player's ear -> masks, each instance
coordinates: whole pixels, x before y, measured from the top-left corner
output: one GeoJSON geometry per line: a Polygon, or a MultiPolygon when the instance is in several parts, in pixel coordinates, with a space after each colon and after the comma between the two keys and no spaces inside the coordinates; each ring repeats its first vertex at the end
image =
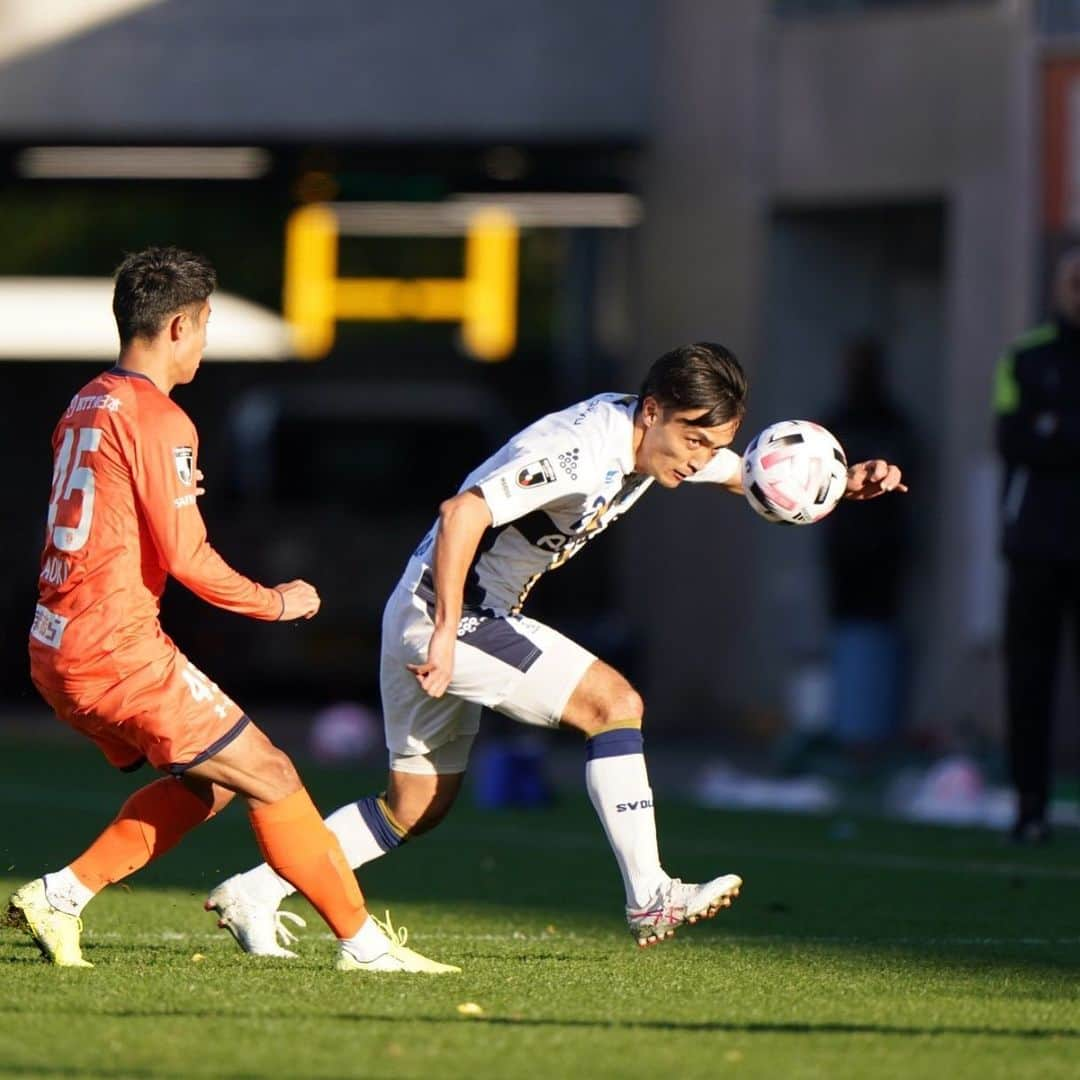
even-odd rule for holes
{"type": "Polygon", "coordinates": [[[170,341],[174,342],[180,339],[189,328],[183,324],[188,317],[186,312],[181,311],[176,313],[170,318],[168,326],[169,336],[170,341]]]}

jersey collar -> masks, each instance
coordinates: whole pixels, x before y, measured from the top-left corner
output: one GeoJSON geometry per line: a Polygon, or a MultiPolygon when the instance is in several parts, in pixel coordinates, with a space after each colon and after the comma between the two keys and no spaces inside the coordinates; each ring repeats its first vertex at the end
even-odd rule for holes
{"type": "Polygon", "coordinates": [[[153,380],[141,372],[137,372],[121,367],[118,363],[111,368],[109,368],[107,373],[129,378],[133,378],[142,379],[154,385],[153,380]]]}

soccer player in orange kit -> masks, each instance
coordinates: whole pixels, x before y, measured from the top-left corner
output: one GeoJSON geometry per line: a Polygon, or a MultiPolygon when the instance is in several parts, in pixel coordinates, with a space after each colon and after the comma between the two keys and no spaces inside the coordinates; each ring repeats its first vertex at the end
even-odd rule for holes
{"type": "Polygon", "coordinates": [[[315,587],[299,579],[267,589],[230,568],[209,544],[199,508],[198,438],[193,423],[170,397],[172,389],[195,378],[203,353],[216,273],[205,258],[172,248],[152,248],[126,258],[117,271],[113,303],[121,345],[118,363],[76,393],[53,433],[54,465],[37,604],[29,639],[32,680],[59,718],[95,742],[111,764],[127,772],[147,762],[168,775],[136,791],[90,847],[67,866],[20,887],[9,900],[8,920],[31,935],[47,959],[60,966],[89,967],[80,947],[81,909],[106,885],[122,879],[172,848],[188,831],[212,817],[238,794],[246,801],[258,845],[270,866],[308,898],[341,942],[337,968],[349,971],[445,972],[459,970],[421,957],[371,917],[336,837],[327,829],[288,757],[270,742],[241,709],[179,651],[159,625],[159,600],[171,575],[211,605],[268,622],[313,617],[321,604],[315,587]]]}

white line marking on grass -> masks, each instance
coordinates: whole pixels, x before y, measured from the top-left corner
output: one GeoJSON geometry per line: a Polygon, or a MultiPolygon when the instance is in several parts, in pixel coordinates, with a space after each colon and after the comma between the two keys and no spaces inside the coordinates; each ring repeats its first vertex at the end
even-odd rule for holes
{"type": "MultiPolygon", "coordinates": [[[[714,944],[776,945],[851,945],[913,947],[937,946],[960,947],[997,947],[1004,946],[1045,947],[1080,946],[1080,936],[1062,937],[885,937],[850,935],[800,935],[754,934],[722,932],[716,936],[714,944]]],[[[596,940],[590,935],[560,931],[556,933],[512,931],[502,933],[443,930],[426,930],[422,936],[425,941],[460,941],[502,943],[573,943],[587,944],[596,940]]],[[[200,942],[224,940],[219,932],[141,931],[137,932],[97,931],[87,929],[83,939],[89,942],[118,941],[134,945],[167,942],[200,942]]],[[[333,934],[317,932],[304,936],[311,941],[334,941],[333,934]]]]}

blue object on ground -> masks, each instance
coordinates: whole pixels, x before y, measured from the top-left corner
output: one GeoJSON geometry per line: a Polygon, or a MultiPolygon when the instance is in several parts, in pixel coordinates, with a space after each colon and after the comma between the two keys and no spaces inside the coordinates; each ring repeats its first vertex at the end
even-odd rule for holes
{"type": "Polygon", "coordinates": [[[539,747],[501,742],[495,742],[485,747],[477,754],[473,774],[474,800],[479,807],[489,809],[510,807],[523,808],[545,806],[551,802],[551,793],[543,772],[543,752],[539,747]]]}

